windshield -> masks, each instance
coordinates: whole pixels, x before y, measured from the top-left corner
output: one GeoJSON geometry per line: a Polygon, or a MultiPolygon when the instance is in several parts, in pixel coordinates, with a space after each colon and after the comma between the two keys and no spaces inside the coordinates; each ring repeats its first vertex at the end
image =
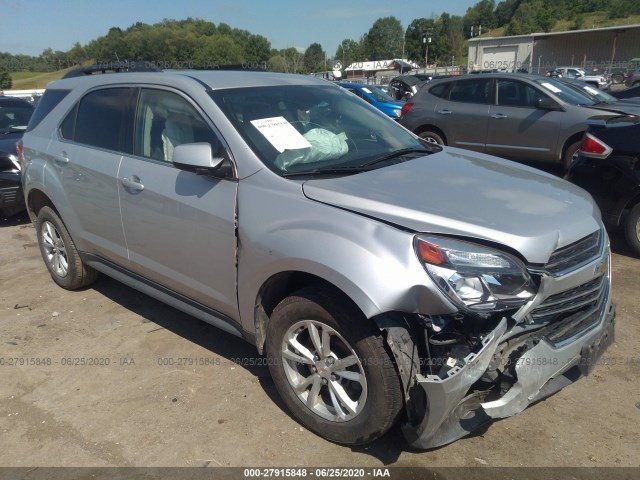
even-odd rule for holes
{"type": "Polygon", "coordinates": [[[213,91],[209,93],[248,144],[267,167],[280,174],[284,174],[325,171],[339,169],[375,168],[384,165],[384,160],[395,158],[393,154],[408,151],[421,151],[425,154],[436,150],[426,145],[386,116],[343,89],[335,86],[312,86],[291,85],[234,89],[213,91]]]}
{"type": "Polygon", "coordinates": [[[27,104],[13,105],[0,106],[0,135],[12,133],[23,132],[25,131],[34,108],[27,104]]]}
{"type": "Polygon", "coordinates": [[[551,92],[556,96],[564,101],[573,105],[580,105],[593,106],[596,102],[585,93],[579,91],[558,80],[551,78],[543,78],[534,80],[545,89],[551,92]]]}
{"type": "Polygon", "coordinates": [[[381,102],[387,102],[385,103],[391,102],[395,103],[396,101],[390,96],[379,88],[375,86],[369,86],[365,87],[362,87],[362,90],[371,95],[376,101],[381,102]]]}
{"type": "Polygon", "coordinates": [[[567,82],[566,85],[571,88],[583,94],[585,94],[591,98],[597,103],[602,103],[613,104],[618,102],[618,99],[609,94],[598,89],[586,83],[582,82],[580,84],[576,83],[571,83],[567,82]]]}

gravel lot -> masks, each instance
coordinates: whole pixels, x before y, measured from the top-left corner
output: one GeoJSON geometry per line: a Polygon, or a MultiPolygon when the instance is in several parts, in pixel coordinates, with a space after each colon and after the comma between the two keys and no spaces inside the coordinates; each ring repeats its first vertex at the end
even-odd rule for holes
{"type": "Polygon", "coordinates": [[[613,235],[614,300],[617,304],[616,342],[605,354],[595,371],[588,377],[512,418],[497,422],[483,432],[429,452],[411,451],[397,427],[370,447],[348,448],[330,443],[304,429],[290,417],[278,397],[266,368],[251,345],[105,277],[85,291],[68,292],[55,286],[42,263],[33,227],[24,216],[0,222],[0,466],[327,466],[396,467],[493,466],[640,466],[640,352],[639,294],[640,260],[629,253],[619,235],[613,235]]]}

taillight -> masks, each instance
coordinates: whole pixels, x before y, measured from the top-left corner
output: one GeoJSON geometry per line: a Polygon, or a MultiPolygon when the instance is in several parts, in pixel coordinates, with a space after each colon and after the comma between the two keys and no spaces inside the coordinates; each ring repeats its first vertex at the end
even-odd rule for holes
{"type": "Polygon", "coordinates": [[[18,160],[20,164],[21,166],[23,162],[23,140],[21,139],[17,142],[16,147],[16,149],[18,157],[18,160]]]}
{"type": "Polygon", "coordinates": [[[580,148],[580,154],[581,154],[587,157],[603,159],[609,156],[612,150],[613,149],[601,140],[594,136],[589,133],[585,133],[583,137],[582,142],[580,148]]]}
{"type": "Polygon", "coordinates": [[[402,107],[401,112],[401,116],[405,116],[414,105],[414,103],[412,102],[406,102],[402,107]]]}

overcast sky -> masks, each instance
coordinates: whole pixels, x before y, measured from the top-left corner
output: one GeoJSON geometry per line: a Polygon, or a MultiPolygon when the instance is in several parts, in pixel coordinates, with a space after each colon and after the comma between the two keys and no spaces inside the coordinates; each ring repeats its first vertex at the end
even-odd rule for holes
{"type": "Polygon", "coordinates": [[[399,19],[405,29],[413,19],[438,15],[445,11],[453,15],[462,15],[479,0],[350,0],[252,0],[225,1],[221,0],[65,0],[0,0],[0,51],[38,56],[46,48],[68,51],[76,40],[83,45],[93,39],[106,34],[109,28],[116,26],[124,29],[137,22],[152,24],[167,18],[173,19],[200,18],[216,23],[224,22],[235,28],[245,29],[255,34],[261,34],[269,39],[273,48],[299,47],[304,48],[317,41],[329,55],[333,56],[338,45],[345,38],[359,39],[371,26],[377,18],[393,15],[399,19]]]}

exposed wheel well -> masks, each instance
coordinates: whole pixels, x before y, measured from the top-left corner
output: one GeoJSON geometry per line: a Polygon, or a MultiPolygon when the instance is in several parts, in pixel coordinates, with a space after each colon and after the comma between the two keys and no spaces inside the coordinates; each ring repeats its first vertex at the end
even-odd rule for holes
{"type": "Polygon", "coordinates": [[[341,296],[344,300],[353,304],[355,308],[359,308],[352,299],[336,286],[329,282],[319,277],[308,273],[295,271],[277,273],[267,280],[262,286],[258,294],[254,308],[254,322],[256,330],[256,345],[259,351],[262,355],[266,336],[266,326],[273,311],[278,304],[288,296],[301,289],[313,285],[328,290],[332,295],[341,296]]]}
{"type": "Polygon", "coordinates": [[[34,225],[37,216],[42,207],[47,206],[51,207],[58,215],[59,213],[52,202],[42,191],[38,190],[33,190],[29,192],[27,204],[27,209],[30,219],[34,225]]]}
{"type": "Polygon", "coordinates": [[[444,134],[442,130],[437,127],[433,125],[423,125],[413,131],[416,135],[420,135],[422,133],[426,131],[430,131],[436,133],[441,137],[445,144],[446,145],[448,145],[448,141],[445,134],[444,134]]]}

